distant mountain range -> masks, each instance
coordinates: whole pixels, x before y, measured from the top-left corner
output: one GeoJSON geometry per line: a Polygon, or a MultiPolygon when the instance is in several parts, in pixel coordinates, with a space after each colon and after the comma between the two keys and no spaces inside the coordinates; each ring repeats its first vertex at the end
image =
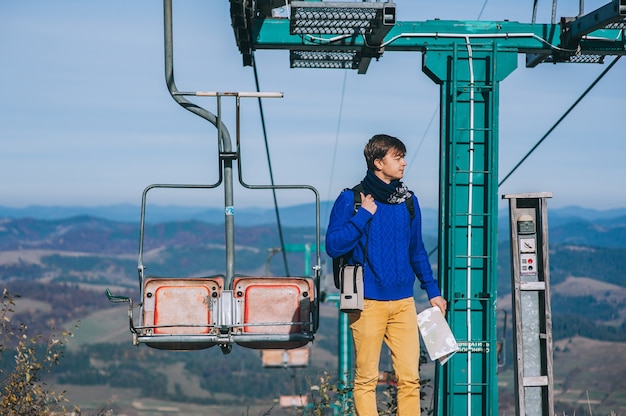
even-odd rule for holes
{"type": "MultiPolygon", "coordinates": [[[[41,220],[57,220],[80,216],[89,216],[117,222],[138,223],[141,215],[141,207],[130,204],[113,205],[89,207],[81,206],[30,206],[18,208],[0,206],[0,218],[31,218],[41,220]]],[[[549,222],[550,228],[576,222],[584,229],[584,223],[593,223],[593,227],[586,232],[602,233],[601,227],[612,228],[622,226],[626,227],[626,208],[598,210],[574,206],[560,208],[548,208],[549,222]]],[[[223,223],[224,215],[223,209],[202,207],[151,205],[146,210],[146,222],[151,223],[174,222],[194,220],[210,223],[223,223]]],[[[316,217],[314,204],[303,204],[279,208],[280,224],[290,227],[303,227],[314,226],[316,217]]],[[[235,221],[237,225],[246,226],[277,224],[276,211],[272,208],[240,208],[235,211],[235,221]]],[[[438,235],[438,209],[422,207],[424,235],[438,235]]],[[[332,206],[332,201],[321,202],[320,211],[321,226],[325,229],[332,206]]],[[[501,231],[508,230],[508,211],[504,210],[499,213],[501,231]]],[[[570,233],[584,239],[584,234],[572,229],[570,233]]],[[[504,236],[508,234],[500,232],[504,236]]]]}
{"type": "MultiPolygon", "coordinates": [[[[0,206],[0,218],[30,218],[42,220],[56,220],[65,219],[77,216],[89,216],[113,221],[122,222],[138,223],[141,215],[141,207],[137,205],[125,204],[89,207],[79,206],[30,206],[18,208],[0,206]]],[[[146,222],[151,223],[173,222],[194,220],[210,223],[224,223],[224,208],[208,208],[195,206],[149,205],[146,210],[146,222]]],[[[280,207],[279,212],[281,224],[289,227],[314,226],[316,216],[314,203],[280,207]]],[[[235,209],[235,221],[237,225],[250,226],[273,224],[278,223],[275,208],[262,208],[248,207],[235,209]]],[[[320,204],[320,220],[322,226],[326,227],[333,202],[327,201],[320,204]]],[[[437,209],[421,208],[424,222],[437,224],[437,209]]]]}

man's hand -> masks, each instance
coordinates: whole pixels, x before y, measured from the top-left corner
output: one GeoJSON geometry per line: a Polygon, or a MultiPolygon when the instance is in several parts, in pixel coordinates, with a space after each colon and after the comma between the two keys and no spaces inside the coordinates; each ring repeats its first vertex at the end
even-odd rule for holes
{"type": "Polygon", "coordinates": [[[374,215],[377,209],[374,199],[371,195],[365,195],[361,191],[360,196],[361,194],[361,207],[362,207],[367,210],[373,215],[374,215]]]}
{"type": "Polygon", "coordinates": [[[447,307],[447,301],[441,296],[436,296],[438,297],[431,298],[430,301],[431,306],[435,306],[439,308],[441,311],[443,315],[445,315],[447,307]]]}

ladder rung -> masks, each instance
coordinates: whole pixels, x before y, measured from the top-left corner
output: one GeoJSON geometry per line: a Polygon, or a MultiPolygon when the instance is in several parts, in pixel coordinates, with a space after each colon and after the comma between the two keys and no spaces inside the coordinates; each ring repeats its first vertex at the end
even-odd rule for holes
{"type": "Polygon", "coordinates": [[[452,301],[467,302],[468,300],[471,301],[482,301],[490,299],[492,297],[490,294],[486,293],[478,293],[474,295],[476,296],[469,298],[465,297],[465,294],[459,292],[455,292],[452,301]]]}
{"type": "Polygon", "coordinates": [[[478,127],[470,128],[459,127],[455,129],[458,131],[493,131],[493,129],[488,127],[482,127],[476,128],[478,127]]]}
{"type": "MultiPolygon", "coordinates": [[[[456,88],[457,92],[465,92],[473,88],[476,92],[480,92],[484,90],[489,91],[493,91],[493,86],[489,85],[475,85],[468,84],[461,86],[456,85],[458,86],[456,88]]],[[[457,102],[462,101],[466,101],[464,100],[459,100],[457,97],[457,102]]]]}
{"type": "Polygon", "coordinates": [[[461,394],[467,394],[467,387],[485,387],[490,385],[489,383],[479,382],[475,382],[473,383],[454,383],[455,391],[452,393],[461,394]]]}
{"type": "Polygon", "coordinates": [[[532,387],[547,386],[548,384],[548,377],[546,376],[530,376],[528,377],[523,377],[523,383],[524,387],[532,387]]]}
{"type": "Polygon", "coordinates": [[[544,291],[546,290],[546,286],[545,282],[541,281],[539,282],[521,282],[520,285],[520,290],[527,291],[544,291]]]}
{"type": "MultiPolygon", "coordinates": [[[[463,255],[462,255],[455,256],[455,259],[489,259],[490,257],[491,256],[483,255],[475,255],[469,256],[463,255]]],[[[466,267],[464,266],[463,267],[459,267],[456,269],[466,269],[466,267]]]]}
{"type": "Polygon", "coordinates": [[[491,217],[494,215],[491,213],[478,213],[474,212],[470,213],[464,212],[459,212],[454,214],[455,216],[468,217],[473,216],[471,217],[476,217],[480,216],[485,217],[491,217]]]}
{"type": "MultiPolygon", "coordinates": [[[[488,171],[482,170],[464,170],[460,169],[455,172],[457,175],[460,174],[471,174],[469,173],[477,174],[490,175],[493,173],[488,171]]],[[[457,183],[458,185],[458,180],[457,183]]]]}

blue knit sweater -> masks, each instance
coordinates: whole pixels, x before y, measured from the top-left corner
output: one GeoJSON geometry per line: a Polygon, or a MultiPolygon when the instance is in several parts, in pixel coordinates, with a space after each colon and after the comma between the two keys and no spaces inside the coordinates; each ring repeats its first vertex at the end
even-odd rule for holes
{"type": "Polygon", "coordinates": [[[397,300],[413,296],[413,288],[416,275],[429,299],[442,295],[433,274],[422,239],[421,222],[421,213],[417,199],[414,195],[415,216],[412,220],[405,203],[395,204],[387,204],[376,201],[377,209],[374,215],[362,207],[354,214],[354,193],[349,189],[343,191],[336,200],[332,210],[326,235],[326,250],[329,256],[337,257],[354,249],[352,263],[363,263],[364,252],[367,244],[367,260],[364,270],[364,298],[379,300],[397,300]]]}

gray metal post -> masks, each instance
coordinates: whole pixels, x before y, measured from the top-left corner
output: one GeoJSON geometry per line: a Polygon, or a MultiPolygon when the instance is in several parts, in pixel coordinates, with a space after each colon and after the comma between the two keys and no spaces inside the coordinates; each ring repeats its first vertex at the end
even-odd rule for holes
{"type": "Polygon", "coordinates": [[[551,197],[552,193],[533,193],[527,194],[504,195],[503,199],[509,199],[511,244],[513,325],[515,386],[516,390],[516,415],[539,415],[552,416],[554,412],[553,377],[553,360],[549,281],[547,199],[551,197]]]}
{"type": "Polygon", "coordinates": [[[337,378],[338,386],[343,392],[339,399],[340,405],[339,413],[344,415],[347,410],[347,402],[352,393],[344,390],[350,386],[353,380],[353,348],[354,348],[352,336],[349,325],[349,319],[348,314],[339,312],[339,304],[340,298],[338,293],[332,293],[327,295],[325,300],[328,302],[333,302],[337,308],[338,312],[338,357],[337,378]]]}
{"type": "MultiPolygon", "coordinates": [[[[234,214],[233,159],[236,155],[229,148],[220,152],[221,163],[223,163],[224,185],[224,204],[225,226],[226,262],[226,269],[225,273],[226,277],[225,283],[226,287],[230,288],[234,279],[235,269],[234,214]]],[[[221,112],[221,95],[217,94],[217,115],[218,137],[222,137],[221,131],[223,127],[221,112]]],[[[236,97],[237,118],[239,115],[239,97],[236,97]]],[[[237,127],[237,135],[240,133],[237,127]]]]}

